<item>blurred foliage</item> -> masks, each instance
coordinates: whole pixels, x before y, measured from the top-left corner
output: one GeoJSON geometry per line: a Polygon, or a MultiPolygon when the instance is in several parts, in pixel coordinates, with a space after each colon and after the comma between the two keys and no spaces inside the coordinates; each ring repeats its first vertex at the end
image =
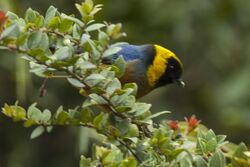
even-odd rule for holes
{"type": "MultiPolygon", "coordinates": [[[[249,125],[248,121],[250,108],[248,87],[250,86],[250,80],[248,76],[249,66],[249,55],[250,33],[249,29],[250,25],[249,16],[250,1],[245,0],[209,1],[190,0],[189,2],[178,0],[125,0],[104,0],[105,7],[103,15],[99,14],[97,19],[108,18],[108,21],[117,22],[122,22],[125,30],[128,34],[126,41],[136,44],[149,43],[159,43],[169,48],[179,55],[185,64],[184,79],[187,84],[184,90],[173,86],[155,91],[141,101],[153,102],[153,111],[166,110],[173,110],[172,117],[181,118],[195,112],[204,123],[219,133],[227,134],[231,141],[239,142],[243,140],[250,144],[249,125]]],[[[0,139],[0,166],[21,166],[21,162],[27,166],[34,166],[34,162],[42,166],[52,166],[60,161],[62,166],[70,166],[73,161],[77,163],[77,153],[74,161],[71,154],[76,146],[75,140],[77,132],[73,129],[58,131],[34,141],[31,145],[27,140],[29,133],[18,126],[10,123],[6,118],[0,117],[0,134],[4,137],[0,139]],[[47,158],[53,155],[55,161],[46,162],[47,158]],[[43,150],[43,145],[49,145],[51,149],[47,151],[43,150]],[[33,160],[30,164],[28,160],[31,155],[33,160]],[[11,141],[12,145],[6,144],[11,141]],[[23,153],[24,148],[27,152],[23,153]],[[64,146],[66,141],[68,145],[64,146]]],[[[69,108],[80,103],[81,97],[63,82],[48,81],[46,98],[39,98],[39,88],[43,81],[32,76],[32,81],[27,83],[26,90],[26,99],[21,104],[25,106],[37,100],[40,107],[47,107],[54,111],[60,103],[69,108]]],[[[1,52],[0,74],[1,94],[0,103],[2,107],[5,102],[12,103],[17,99],[15,87],[19,84],[16,78],[15,65],[16,61],[14,56],[1,52]]],[[[0,8],[6,10],[10,8],[23,16],[24,10],[30,7],[44,13],[49,5],[56,5],[62,12],[69,13],[74,9],[74,1],[58,0],[37,1],[33,0],[5,0],[0,2],[0,8]]]]}

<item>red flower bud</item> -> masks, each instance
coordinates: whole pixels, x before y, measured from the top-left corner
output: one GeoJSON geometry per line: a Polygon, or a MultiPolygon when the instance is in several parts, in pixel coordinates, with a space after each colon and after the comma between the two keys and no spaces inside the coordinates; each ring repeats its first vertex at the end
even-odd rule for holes
{"type": "Polygon", "coordinates": [[[1,11],[0,12],[0,32],[1,32],[4,24],[8,17],[6,16],[5,12],[1,11]]]}
{"type": "Polygon", "coordinates": [[[185,118],[186,121],[189,128],[196,128],[199,124],[201,121],[202,120],[198,120],[195,115],[193,115],[188,119],[189,118],[185,118]]]}
{"type": "Polygon", "coordinates": [[[168,122],[169,127],[173,130],[175,130],[179,128],[178,123],[178,121],[171,120],[169,121],[168,122]]]}

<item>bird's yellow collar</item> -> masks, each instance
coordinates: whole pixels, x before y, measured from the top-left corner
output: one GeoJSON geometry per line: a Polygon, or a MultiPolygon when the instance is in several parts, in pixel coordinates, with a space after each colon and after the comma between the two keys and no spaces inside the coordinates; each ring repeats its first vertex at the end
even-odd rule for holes
{"type": "Polygon", "coordinates": [[[154,45],[156,52],[156,54],[153,61],[151,65],[149,65],[147,72],[147,77],[149,85],[152,88],[154,88],[157,82],[164,74],[167,68],[168,60],[168,59],[172,57],[173,58],[177,60],[181,65],[182,67],[182,64],[180,60],[174,53],[167,49],[158,45],[154,45]]]}

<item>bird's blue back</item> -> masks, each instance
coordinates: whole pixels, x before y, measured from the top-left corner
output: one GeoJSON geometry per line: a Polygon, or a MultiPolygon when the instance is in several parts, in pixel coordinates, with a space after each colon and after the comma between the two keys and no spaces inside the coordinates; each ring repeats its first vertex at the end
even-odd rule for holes
{"type": "Polygon", "coordinates": [[[142,46],[130,45],[124,45],[120,46],[122,48],[119,52],[112,56],[112,60],[114,61],[116,59],[120,56],[123,56],[124,60],[127,61],[131,61],[142,58],[143,57],[143,53],[140,51],[140,47],[142,46]]]}

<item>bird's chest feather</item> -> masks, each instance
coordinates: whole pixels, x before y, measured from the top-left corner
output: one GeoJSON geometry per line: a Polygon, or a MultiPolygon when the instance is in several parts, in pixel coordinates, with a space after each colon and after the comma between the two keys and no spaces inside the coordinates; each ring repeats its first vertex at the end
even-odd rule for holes
{"type": "Polygon", "coordinates": [[[145,64],[141,63],[141,61],[139,60],[133,60],[135,61],[131,61],[127,62],[125,72],[121,79],[120,79],[123,84],[125,83],[129,83],[133,82],[137,84],[138,88],[138,92],[137,96],[140,97],[146,94],[151,90],[148,83],[147,77],[145,64]]]}

